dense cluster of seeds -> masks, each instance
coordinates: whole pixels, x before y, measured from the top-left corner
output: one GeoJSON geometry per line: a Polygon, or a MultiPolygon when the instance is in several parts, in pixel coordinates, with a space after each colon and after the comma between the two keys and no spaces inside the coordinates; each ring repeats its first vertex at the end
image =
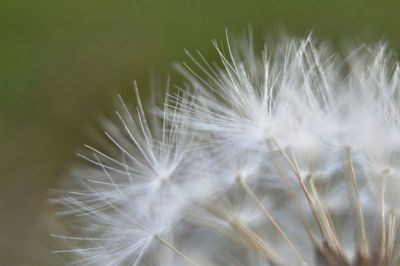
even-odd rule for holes
{"type": "Polygon", "coordinates": [[[167,93],[162,108],[142,106],[136,86],[137,103],[134,111],[120,99],[116,122],[104,122],[109,149],[97,149],[87,145],[87,152],[81,155],[87,163],[71,170],[72,181],[56,200],[66,206],[61,214],[71,218],[71,236],[57,236],[68,240],[72,248],[57,252],[74,254],[71,265],[244,265],[391,266],[400,265],[397,231],[400,158],[400,74],[398,64],[384,44],[358,47],[347,53],[332,53],[325,44],[317,44],[309,37],[303,40],[285,41],[258,54],[253,50],[251,41],[234,46],[229,40],[223,45],[214,44],[221,61],[209,64],[200,53],[188,54],[192,64],[181,64],[180,71],[187,81],[178,93],[167,93]]]}

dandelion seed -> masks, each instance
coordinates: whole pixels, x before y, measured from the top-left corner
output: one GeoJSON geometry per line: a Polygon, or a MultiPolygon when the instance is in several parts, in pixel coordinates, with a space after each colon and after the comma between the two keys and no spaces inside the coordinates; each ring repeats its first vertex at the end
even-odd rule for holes
{"type": "MultiPolygon", "coordinates": [[[[168,92],[162,107],[146,109],[138,99],[135,112],[120,98],[120,106],[116,114],[116,122],[104,122],[107,140],[115,149],[111,151],[86,145],[87,152],[80,155],[88,164],[71,170],[73,185],[61,192],[56,201],[66,206],[61,213],[66,220],[71,216],[71,236],[53,235],[71,243],[73,247],[57,253],[73,253],[72,265],[256,265],[283,266],[287,265],[344,266],[399,266],[400,249],[397,237],[398,219],[400,128],[400,71],[397,63],[385,44],[352,48],[349,52],[332,53],[328,46],[316,42],[311,35],[302,40],[288,40],[257,55],[251,39],[247,42],[231,42],[228,37],[225,46],[213,42],[221,62],[212,65],[199,53],[187,53],[192,63],[184,63],[179,69],[187,81],[178,94],[168,92]]],[[[136,98],[140,98],[135,84],[136,98]]]]}

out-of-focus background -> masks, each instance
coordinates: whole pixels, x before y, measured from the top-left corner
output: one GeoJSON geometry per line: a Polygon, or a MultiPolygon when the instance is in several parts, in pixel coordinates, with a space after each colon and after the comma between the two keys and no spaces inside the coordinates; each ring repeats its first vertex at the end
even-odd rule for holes
{"type": "Polygon", "coordinates": [[[132,81],[137,79],[144,95],[152,73],[161,79],[172,73],[174,81],[179,82],[179,75],[171,68],[172,63],[187,60],[183,49],[199,50],[211,60],[215,55],[211,43],[212,39],[224,40],[225,26],[233,32],[245,32],[250,24],[256,39],[284,30],[287,34],[306,35],[311,29],[319,39],[327,39],[337,45],[342,40],[374,41],[385,38],[397,52],[400,48],[400,1],[336,0],[273,0],[269,1],[203,0],[72,0],[65,1],[36,0],[0,0],[0,266],[31,265],[62,265],[66,262],[61,257],[51,254],[51,250],[58,249],[59,245],[47,235],[62,228],[59,220],[55,218],[53,208],[47,202],[50,188],[57,187],[70,165],[79,159],[74,154],[83,144],[91,141],[90,127],[95,125],[99,114],[111,114],[115,96],[117,92],[127,95],[133,100],[132,81]]]}

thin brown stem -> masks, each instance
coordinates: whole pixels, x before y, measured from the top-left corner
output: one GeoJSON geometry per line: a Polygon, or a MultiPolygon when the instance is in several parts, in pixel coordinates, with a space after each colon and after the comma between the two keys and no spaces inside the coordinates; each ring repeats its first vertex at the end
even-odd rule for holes
{"type": "Polygon", "coordinates": [[[171,243],[160,235],[156,235],[155,238],[161,242],[159,243],[161,243],[170,249],[175,253],[181,257],[189,263],[190,265],[195,266],[200,266],[200,264],[199,264],[189,257],[179,250],[171,243]]]}
{"type": "Polygon", "coordinates": [[[315,245],[317,245],[317,241],[313,235],[311,228],[305,217],[304,213],[300,204],[298,200],[297,199],[297,194],[295,189],[291,183],[288,177],[284,172],[279,162],[275,156],[272,156],[273,160],[276,167],[281,177],[285,183],[289,191],[288,192],[291,200],[295,203],[297,212],[302,222],[308,236],[311,242],[315,245]]]}
{"type": "Polygon", "coordinates": [[[314,219],[318,226],[321,236],[326,240],[328,239],[327,238],[324,232],[323,227],[321,222],[314,204],[312,200],[311,195],[306,186],[302,178],[298,168],[296,166],[291,160],[287,154],[275,139],[272,139],[274,143],[291,168],[295,175],[305,196],[311,211],[313,215],[314,219]]]}
{"type": "Polygon", "coordinates": [[[229,215],[218,209],[210,205],[206,206],[206,208],[208,211],[220,219],[230,224],[230,225],[242,238],[250,247],[259,253],[263,254],[267,260],[270,264],[275,266],[282,265],[274,252],[268,247],[266,245],[261,239],[258,235],[245,225],[238,219],[234,219],[229,215]]]}
{"type": "Polygon", "coordinates": [[[355,171],[350,147],[345,147],[347,157],[349,164],[351,178],[353,190],[354,190],[355,198],[356,209],[357,209],[359,219],[361,234],[361,245],[360,250],[361,254],[367,257],[369,257],[369,250],[367,237],[366,233],[366,229],[364,217],[363,209],[361,205],[360,198],[359,188],[357,183],[355,171]]]}
{"type": "Polygon", "coordinates": [[[345,256],[338,238],[337,235],[333,222],[328,210],[327,210],[326,206],[321,199],[321,198],[315,185],[314,179],[310,175],[309,180],[310,186],[320,210],[321,216],[322,221],[325,226],[326,234],[331,238],[329,239],[333,242],[336,249],[343,258],[345,258],[345,256]]]}
{"type": "Polygon", "coordinates": [[[254,201],[261,211],[265,216],[272,224],[275,228],[282,236],[288,243],[295,253],[300,260],[303,265],[308,265],[305,260],[301,255],[299,251],[295,246],[293,242],[292,242],[279,224],[272,216],[269,212],[263,205],[261,201],[259,200],[257,196],[248,185],[246,181],[243,177],[239,176],[237,179],[237,181],[242,187],[250,196],[254,201]]]}
{"type": "Polygon", "coordinates": [[[392,261],[393,251],[395,243],[396,237],[396,215],[391,210],[389,217],[388,233],[387,242],[386,260],[389,264],[389,266],[392,261]]]}
{"type": "Polygon", "coordinates": [[[386,177],[385,174],[382,178],[381,191],[381,241],[380,260],[383,261],[384,261],[386,256],[386,229],[385,210],[385,199],[386,181],[386,177]]]}

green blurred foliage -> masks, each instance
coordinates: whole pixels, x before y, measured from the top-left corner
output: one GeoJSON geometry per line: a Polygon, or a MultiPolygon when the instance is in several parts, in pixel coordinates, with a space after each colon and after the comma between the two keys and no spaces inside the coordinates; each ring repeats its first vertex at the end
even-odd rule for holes
{"type": "Polygon", "coordinates": [[[34,0],[0,0],[0,242],[0,265],[62,265],[64,260],[49,253],[58,246],[47,234],[58,230],[59,226],[47,202],[49,188],[56,187],[59,180],[66,172],[70,163],[76,160],[74,153],[81,144],[92,141],[87,128],[95,124],[98,113],[111,113],[115,94],[120,92],[132,98],[132,81],[137,79],[144,95],[148,86],[151,72],[162,79],[171,73],[174,81],[179,82],[179,77],[171,67],[171,63],[188,60],[182,49],[194,50],[199,49],[208,58],[215,56],[211,43],[212,39],[223,40],[226,26],[233,32],[245,32],[249,25],[258,40],[282,29],[289,34],[304,35],[312,30],[319,39],[327,39],[335,43],[348,39],[363,41],[386,39],[397,52],[400,48],[400,15],[400,1],[336,0],[273,0],[267,1],[205,0],[70,0],[66,1],[34,0]]]}

